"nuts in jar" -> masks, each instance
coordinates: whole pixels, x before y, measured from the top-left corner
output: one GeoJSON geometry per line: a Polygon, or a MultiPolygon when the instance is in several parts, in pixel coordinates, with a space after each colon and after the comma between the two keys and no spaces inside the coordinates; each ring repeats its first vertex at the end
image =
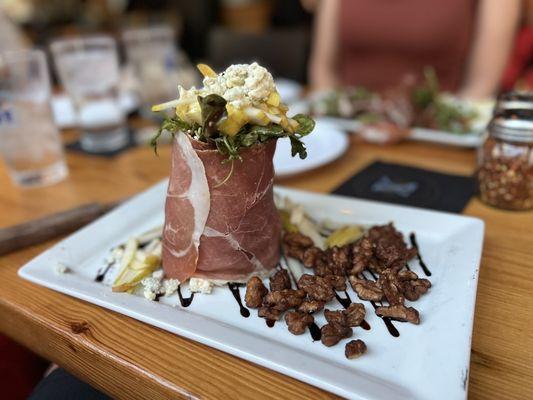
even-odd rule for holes
{"type": "Polygon", "coordinates": [[[508,110],[498,114],[488,126],[488,136],[478,154],[478,176],[480,196],[485,203],[500,208],[514,210],[525,210],[533,208],[533,112],[524,110],[508,110]]]}

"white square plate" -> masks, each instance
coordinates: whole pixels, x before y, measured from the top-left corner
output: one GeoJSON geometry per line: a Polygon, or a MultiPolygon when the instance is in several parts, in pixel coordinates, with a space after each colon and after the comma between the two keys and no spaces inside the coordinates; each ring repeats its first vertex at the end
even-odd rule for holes
{"type": "MultiPolygon", "coordinates": [[[[161,299],[158,303],[124,293],[112,293],[110,288],[93,281],[110,249],[132,235],[136,235],[162,223],[167,182],[162,182],[70,236],[34,259],[19,270],[20,276],[33,282],[112,310],[248,360],[345,397],[356,399],[466,399],[474,307],[483,235],[483,222],[474,218],[334,196],[315,194],[281,188],[275,189],[278,193],[304,205],[308,213],[317,219],[328,218],[346,223],[381,224],[391,221],[405,234],[416,231],[421,253],[433,274],[430,279],[434,287],[414,305],[421,313],[420,326],[395,322],[401,337],[392,337],[366,301],[365,305],[371,330],[354,329],[354,338],[362,338],[366,343],[369,351],[359,359],[349,360],[344,357],[344,341],[329,349],[318,342],[312,342],[310,335],[295,336],[289,333],[283,320],[270,329],[253,311],[249,319],[241,317],[236,303],[227,287],[216,288],[211,295],[197,295],[188,309],[169,306],[178,302],[175,296],[161,299]],[[58,261],[71,268],[72,273],[58,274],[54,271],[58,261]]],[[[419,275],[424,276],[416,261],[410,265],[419,275]]],[[[335,301],[328,304],[328,308],[341,309],[335,301]]],[[[322,315],[316,321],[319,326],[325,323],[322,315]]],[[[350,291],[353,300],[357,297],[350,291]]]]}

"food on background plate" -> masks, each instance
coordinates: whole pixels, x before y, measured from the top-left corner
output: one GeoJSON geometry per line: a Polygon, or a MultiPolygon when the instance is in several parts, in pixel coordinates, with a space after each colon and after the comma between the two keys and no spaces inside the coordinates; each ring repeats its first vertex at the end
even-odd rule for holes
{"type": "Polygon", "coordinates": [[[400,138],[408,134],[409,128],[418,127],[461,134],[473,132],[478,113],[475,107],[458,101],[449,95],[441,92],[435,72],[432,68],[427,68],[424,72],[424,81],[419,83],[408,77],[399,85],[379,94],[371,92],[361,87],[347,88],[330,92],[316,99],[311,105],[311,114],[318,116],[326,116],[355,119],[362,123],[361,133],[371,138],[379,136],[382,131],[389,137],[400,138]]]}
{"type": "Polygon", "coordinates": [[[273,158],[277,138],[288,137],[291,142],[293,156],[306,157],[306,150],[301,138],[313,131],[314,121],[306,115],[287,116],[288,107],[282,103],[271,74],[257,63],[232,65],[219,75],[202,63],[198,67],[204,76],[203,88],[179,89],[179,99],[152,107],[155,112],[175,108],[175,116],[164,121],[153,143],[156,147],[159,135],[166,130],[173,135],[172,164],[165,210],[165,224],[163,229],[162,260],[166,276],[184,281],[192,277],[221,281],[244,282],[253,274],[267,276],[278,263],[281,227],[273,196],[273,158]]]}

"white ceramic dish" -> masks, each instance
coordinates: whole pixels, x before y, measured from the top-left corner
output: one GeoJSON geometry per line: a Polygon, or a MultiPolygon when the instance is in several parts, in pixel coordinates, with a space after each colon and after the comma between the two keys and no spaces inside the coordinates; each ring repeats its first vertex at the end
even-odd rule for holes
{"type": "MultiPolygon", "coordinates": [[[[483,142],[483,124],[477,123],[478,131],[465,134],[457,134],[448,132],[417,127],[411,128],[411,132],[409,139],[414,140],[468,148],[475,148],[480,146],[483,142]]],[[[362,124],[358,120],[336,117],[319,117],[324,121],[340,129],[352,133],[356,135],[362,124]]],[[[309,109],[310,100],[305,100],[292,104],[290,110],[292,114],[301,113],[307,113],[309,109]]]]}
{"type": "Polygon", "coordinates": [[[302,85],[296,81],[285,78],[276,78],[275,83],[276,87],[281,98],[284,103],[289,104],[298,100],[303,90],[302,85]]]}
{"type": "Polygon", "coordinates": [[[274,165],[277,177],[285,177],[308,171],[325,165],[341,157],[348,148],[349,144],[347,135],[336,126],[320,118],[316,120],[316,125],[312,134],[303,138],[303,140],[306,145],[308,156],[302,160],[297,156],[291,157],[291,146],[288,138],[278,140],[276,151],[274,158],[274,165]]]}
{"type": "MultiPolygon", "coordinates": [[[[198,295],[186,310],[168,305],[177,303],[176,296],[161,299],[158,304],[126,293],[112,293],[110,288],[93,281],[111,247],[121,243],[132,234],[139,234],[161,223],[167,182],[161,182],[51,248],[20,269],[20,276],[33,282],[126,315],[210,346],[351,399],[466,399],[474,307],[483,235],[483,222],[477,219],[437,212],[352,199],[277,188],[276,192],[304,205],[313,218],[370,224],[392,222],[405,233],[416,231],[421,252],[433,274],[431,291],[416,303],[421,315],[421,325],[395,323],[401,335],[397,338],[391,336],[380,319],[375,316],[369,304],[365,303],[370,330],[355,329],[354,338],[364,339],[369,351],[360,359],[348,360],[344,357],[344,343],[328,348],[317,342],[313,343],[309,335],[295,336],[288,332],[284,322],[279,322],[272,328],[268,328],[262,319],[257,318],[254,309],[250,318],[241,317],[235,301],[227,288],[218,288],[210,295],[198,295]],[[54,272],[57,261],[65,264],[73,271],[62,275],[54,272]]],[[[421,275],[421,270],[415,261],[411,267],[421,275]]],[[[328,308],[341,308],[332,301],[328,308]]],[[[316,324],[321,325],[325,322],[321,315],[316,324]]]]}

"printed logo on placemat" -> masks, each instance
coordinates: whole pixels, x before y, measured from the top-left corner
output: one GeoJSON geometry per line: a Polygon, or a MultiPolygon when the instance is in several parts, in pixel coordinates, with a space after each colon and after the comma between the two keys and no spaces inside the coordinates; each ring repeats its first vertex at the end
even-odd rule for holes
{"type": "Polygon", "coordinates": [[[372,192],[378,193],[382,193],[393,194],[403,198],[408,198],[419,188],[419,184],[416,182],[393,182],[386,174],[372,184],[370,188],[372,192]]]}

